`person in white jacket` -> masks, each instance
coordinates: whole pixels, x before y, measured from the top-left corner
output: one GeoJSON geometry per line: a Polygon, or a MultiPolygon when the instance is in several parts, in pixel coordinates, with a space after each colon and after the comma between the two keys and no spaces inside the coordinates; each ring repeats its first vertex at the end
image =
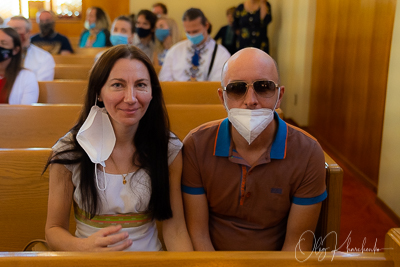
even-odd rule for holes
{"type": "Polygon", "coordinates": [[[54,79],[54,75],[55,61],[50,53],[30,43],[31,30],[32,26],[29,20],[22,16],[14,16],[7,22],[7,26],[11,27],[17,31],[21,39],[23,64],[24,67],[34,72],[38,81],[51,81],[54,79]]]}
{"type": "Polygon", "coordinates": [[[21,62],[22,58],[21,53],[21,42],[17,32],[13,29],[8,27],[6,28],[0,28],[0,104],[32,104],[38,102],[39,90],[38,83],[35,74],[31,71],[21,67],[21,62]]]}
{"type": "Polygon", "coordinates": [[[211,25],[201,10],[196,8],[189,8],[184,14],[182,19],[187,39],[177,43],[169,49],[165,57],[159,76],[159,81],[219,81],[221,72],[223,65],[230,57],[230,53],[222,45],[218,45],[209,35],[211,31],[211,25]]]}

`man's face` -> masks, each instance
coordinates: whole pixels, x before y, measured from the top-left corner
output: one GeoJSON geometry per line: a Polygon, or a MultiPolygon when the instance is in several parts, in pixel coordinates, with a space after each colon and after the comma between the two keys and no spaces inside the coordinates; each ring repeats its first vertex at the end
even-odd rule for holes
{"type": "Polygon", "coordinates": [[[155,6],[154,8],[153,6],[152,12],[158,16],[159,18],[159,16],[164,14],[163,12],[163,8],[162,10],[161,6],[155,6]]]}
{"type": "Polygon", "coordinates": [[[29,46],[30,42],[30,31],[27,31],[27,23],[23,20],[16,19],[12,19],[6,24],[16,30],[19,35],[20,35],[21,43],[24,48],[26,48],[29,46]]]}
{"type": "Polygon", "coordinates": [[[39,25],[40,31],[43,36],[46,36],[51,35],[54,31],[54,21],[53,17],[50,13],[46,12],[42,12],[39,17],[39,25]]]}
{"type": "Polygon", "coordinates": [[[207,31],[208,27],[208,24],[204,25],[201,22],[201,17],[199,17],[195,19],[190,21],[191,20],[184,20],[183,23],[184,29],[187,34],[192,35],[196,35],[200,33],[203,33],[204,37],[204,39],[207,39],[208,35],[207,31]]]}
{"type": "MultiPolygon", "coordinates": [[[[230,83],[240,81],[246,82],[247,84],[251,84],[255,81],[264,80],[270,80],[277,84],[278,82],[278,74],[273,60],[264,53],[263,55],[260,51],[246,51],[241,53],[237,56],[232,57],[228,62],[228,64],[223,81],[224,87],[230,83]]],[[[221,102],[225,102],[228,109],[234,108],[253,109],[268,108],[272,110],[277,102],[276,109],[279,107],[281,98],[284,92],[284,87],[281,87],[281,92],[279,96],[277,87],[273,96],[269,97],[263,97],[257,94],[252,85],[249,85],[245,94],[241,99],[233,99],[228,97],[228,93],[221,90],[219,90],[219,94],[221,102]],[[277,103],[278,96],[279,98],[278,103],[277,103]]]]}

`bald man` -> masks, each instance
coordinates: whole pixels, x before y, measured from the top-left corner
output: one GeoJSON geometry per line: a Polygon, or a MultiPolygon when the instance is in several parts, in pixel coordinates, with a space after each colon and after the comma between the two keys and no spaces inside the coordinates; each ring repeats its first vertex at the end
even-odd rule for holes
{"type": "MultiPolygon", "coordinates": [[[[280,83],[276,62],[267,53],[255,48],[245,48],[233,55],[225,64],[222,71],[222,88],[217,90],[221,102],[228,112],[228,118],[207,123],[191,131],[184,140],[182,189],[187,223],[195,250],[264,250],[294,250],[302,235],[308,230],[314,231],[317,223],[322,202],[327,196],[325,182],[324,155],[319,143],[308,134],[284,122],[274,111],[280,105],[285,89],[280,83]]],[[[301,250],[312,250],[313,235],[309,233],[302,236],[306,239],[301,242],[301,250]]]]}
{"type": "Polygon", "coordinates": [[[47,51],[53,55],[61,54],[62,55],[68,55],[74,52],[69,41],[67,37],[55,31],[55,16],[53,12],[44,10],[37,13],[36,20],[39,26],[40,31],[41,32],[31,37],[31,43],[47,51]]]}

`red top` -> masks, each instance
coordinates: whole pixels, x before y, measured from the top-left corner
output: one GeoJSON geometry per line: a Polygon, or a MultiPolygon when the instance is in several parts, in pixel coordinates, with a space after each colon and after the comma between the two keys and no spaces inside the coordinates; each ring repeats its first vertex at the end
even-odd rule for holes
{"type": "Polygon", "coordinates": [[[7,98],[6,100],[6,95],[5,91],[3,91],[6,81],[6,78],[4,77],[0,77],[0,104],[7,103],[8,103],[7,98]]]}

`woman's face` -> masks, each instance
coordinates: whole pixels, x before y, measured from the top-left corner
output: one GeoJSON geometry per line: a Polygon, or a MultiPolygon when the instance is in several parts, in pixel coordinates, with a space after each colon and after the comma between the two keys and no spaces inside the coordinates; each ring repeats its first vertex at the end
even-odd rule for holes
{"type": "Polygon", "coordinates": [[[117,20],[114,24],[112,30],[112,34],[117,34],[115,33],[127,35],[128,37],[128,42],[131,42],[133,37],[132,30],[132,24],[124,20],[117,20]]]}
{"type": "Polygon", "coordinates": [[[144,63],[136,59],[132,59],[120,58],[114,65],[106,82],[101,90],[99,100],[103,102],[115,130],[122,127],[137,128],[139,122],[146,112],[152,98],[152,91],[150,75],[148,70],[144,63]]]}
{"type": "Polygon", "coordinates": [[[140,17],[139,15],[136,22],[136,26],[137,28],[150,29],[151,27],[151,25],[149,21],[147,20],[146,19],[144,15],[140,15],[140,17]]]}
{"type": "Polygon", "coordinates": [[[87,20],[89,23],[89,25],[93,23],[96,23],[96,9],[90,9],[87,14],[87,20]]]}
{"type": "MultiPolygon", "coordinates": [[[[12,37],[5,33],[4,31],[0,30],[0,47],[1,47],[5,49],[13,49],[12,54],[15,55],[19,52],[19,47],[16,47],[15,49],[12,37]]],[[[3,61],[1,61],[8,65],[11,60],[11,57],[7,59],[3,61]]]]}
{"type": "Polygon", "coordinates": [[[169,29],[169,27],[166,20],[162,19],[158,19],[156,23],[156,28],[159,29],[169,29]]]}

